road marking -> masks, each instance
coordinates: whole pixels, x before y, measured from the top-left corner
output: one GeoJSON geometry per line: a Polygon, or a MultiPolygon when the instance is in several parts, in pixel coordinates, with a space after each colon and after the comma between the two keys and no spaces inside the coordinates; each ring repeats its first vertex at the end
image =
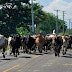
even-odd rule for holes
{"type": "MultiPolygon", "coordinates": [[[[22,64],[18,65],[17,65],[8,69],[2,72],[6,72],[17,67],[21,65],[22,64]]],[[[41,55],[38,55],[33,58],[36,58],[40,56],[41,55]]]]}
{"type": "Polygon", "coordinates": [[[62,64],[65,65],[72,65],[72,64],[62,64]]]}
{"type": "Polygon", "coordinates": [[[16,66],[10,68],[2,72],[6,72],[10,70],[19,66],[20,65],[16,65],[16,66]]]}
{"type": "Polygon", "coordinates": [[[40,56],[40,55],[36,56],[33,58],[36,58],[40,56]]]}

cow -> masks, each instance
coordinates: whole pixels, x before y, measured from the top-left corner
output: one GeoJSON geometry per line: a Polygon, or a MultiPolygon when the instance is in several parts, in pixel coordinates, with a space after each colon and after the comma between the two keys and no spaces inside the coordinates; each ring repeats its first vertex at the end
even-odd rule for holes
{"type": "Polygon", "coordinates": [[[59,56],[60,50],[63,43],[62,37],[57,35],[53,37],[52,43],[54,47],[55,55],[55,56],[59,56]]]}
{"type": "Polygon", "coordinates": [[[69,48],[72,49],[72,35],[70,35],[69,38],[69,48]]]}
{"type": "Polygon", "coordinates": [[[18,53],[19,56],[19,49],[21,45],[21,36],[17,34],[14,35],[11,35],[10,38],[11,38],[10,43],[10,48],[11,46],[10,50],[11,48],[11,53],[13,53],[16,58],[18,53]],[[16,53],[16,54],[15,55],[15,53],[16,53]]]}
{"type": "Polygon", "coordinates": [[[4,59],[5,57],[5,51],[7,50],[8,42],[7,38],[2,35],[0,35],[0,49],[3,49],[3,52],[2,52],[4,59]]]}
{"type": "Polygon", "coordinates": [[[38,35],[38,36],[35,41],[36,45],[37,46],[40,53],[42,53],[42,49],[45,43],[46,43],[45,38],[43,35],[39,34],[38,35]]]}
{"type": "Polygon", "coordinates": [[[48,35],[50,36],[45,36],[46,44],[45,43],[46,49],[46,53],[47,51],[47,50],[51,50],[53,48],[52,44],[52,40],[55,35],[48,35]]]}
{"type": "Polygon", "coordinates": [[[69,46],[69,36],[64,36],[66,35],[62,36],[63,41],[62,50],[62,54],[65,55],[67,51],[67,49],[69,46]]]}
{"type": "Polygon", "coordinates": [[[32,35],[31,37],[35,39],[39,36],[37,35],[32,35]]]}
{"type": "Polygon", "coordinates": [[[46,41],[45,45],[46,49],[45,49],[47,53],[47,50],[51,50],[52,40],[52,38],[50,37],[45,37],[45,41],[46,41]]]}
{"type": "Polygon", "coordinates": [[[32,53],[31,52],[33,45],[35,45],[34,50],[35,50],[36,45],[35,40],[37,39],[35,39],[29,35],[30,36],[27,36],[23,37],[22,44],[24,52],[28,53],[32,53]]]}
{"type": "Polygon", "coordinates": [[[22,38],[21,42],[23,49],[24,54],[25,52],[28,53],[27,47],[26,43],[27,45],[27,38],[24,36],[22,36],[22,38]]]}

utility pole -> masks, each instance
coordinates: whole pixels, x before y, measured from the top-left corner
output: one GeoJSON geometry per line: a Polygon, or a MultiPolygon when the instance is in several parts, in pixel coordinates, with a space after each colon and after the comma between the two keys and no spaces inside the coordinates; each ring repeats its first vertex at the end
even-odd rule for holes
{"type": "Polygon", "coordinates": [[[69,35],[70,33],[70,19],[68,19],[69,21],[69,35]]]}
{"type": "Polygon", "coordinates": [[[32,10],[32,35],[34,35],[34,19],[33,8],[33,0],[31,0],[32,8],[31,12],[32,10]]]}
{"type": "Polygon", "coordinates": [[[71,23],[71,35],[72,33],[72,21],[71,23]]]}
{"type": "Polygon", "coordinates": [[[65,17],[64,12],[66,11],[63,11],[63,36],[65,34],[64,27],[64,15],[65,17]]]}
{"type": "Polygon", "coordinates": [[[53,10],[57,12],[57,16],[56,23],[56,33],[58,36],[58,11],[61,11],[59,10],[53,10]]]}

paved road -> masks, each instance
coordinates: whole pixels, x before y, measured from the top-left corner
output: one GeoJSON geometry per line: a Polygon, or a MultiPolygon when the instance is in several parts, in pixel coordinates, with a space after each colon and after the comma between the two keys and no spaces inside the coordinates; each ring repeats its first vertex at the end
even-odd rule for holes
{"type": "Polygon", "coordinates": [[[63,56],[64,55],[60,54],[60,57],[55,57],[53,52],[44,53],[40,54],[39,53],[33,54],[28,54],[20,53],[20,55],[16,58],[12,56],[14,55],[9,56],[9,54],[7,55],[5,59],[1,57],[3,56],[0,54],[0,72],[72,72],[72,51],[70,50],[68,50],[67,54],[63,56]]]}

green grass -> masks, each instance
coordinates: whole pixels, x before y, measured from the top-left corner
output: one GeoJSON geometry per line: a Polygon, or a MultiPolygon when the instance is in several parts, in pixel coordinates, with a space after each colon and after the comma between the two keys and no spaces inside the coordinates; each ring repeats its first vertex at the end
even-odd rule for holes
{"type": "MultiPolygon", "coordinates": [[[[66,32],[65,31],[65,35],[72,35],[70,34],[66,32]]],[[[63,33],[59,33],[59,35],[63,36],[63,33]]]]}
{"type": "Polygon", "coordinates": [[[63,33],[59,33],[60,36],[63,36],[63,33]]]}
{"type": "MultiPolygon", "coordinates": [[[[11,48],[7,47],[7,51],[11,48]]],[[[0,49],[0,53],[2,50],[3,49],[0,49]]]]}

